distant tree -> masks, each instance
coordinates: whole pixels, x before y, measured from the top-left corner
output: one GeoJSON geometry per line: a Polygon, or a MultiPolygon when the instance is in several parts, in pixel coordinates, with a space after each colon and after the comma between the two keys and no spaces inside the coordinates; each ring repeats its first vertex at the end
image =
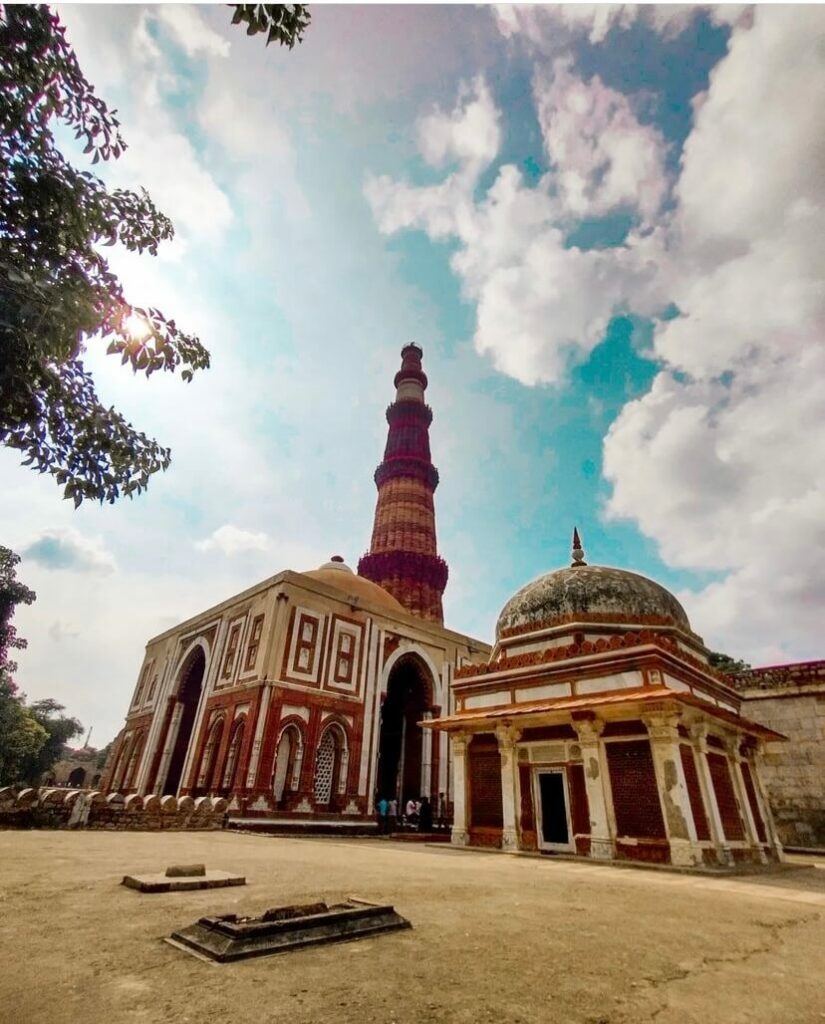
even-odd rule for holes
{"type": "Polygon", "coordinates": [[[8,656],[11,650],[25,649],[27,644],[26,640],[18,636],[15,628],[11,622],[18,604],[30,605],[36,598],[36,594],[16,578],[16,568],[20,561],[20,556],[7,548],[0,546],[0,679],[14,687],[13,676],[17,669],[17,664],[8,656]]]}
{"type": "Polygon", "coordinates": [[[308,7],[300,4],[288,5],[242,4],[231,4],[235,11],[232,21],[232,25],[241,23],[247,25],[247,35],[267,34],[266,46],[275,41],[291,50],[296,42],[302,42],[303,33],[309,25],[311,17],[308,7]]]}
{"type": "Polygon", "coordinates": [[[750,664],[740,659],[733,659],[729,655],[719,652],[709,652],[709,661],[710,665],[718,670],[727,674],[733,675],[748,671],[753,667],[750,664]]]}
{"type": "Polygon", "coordinates": [[[95,763],[96,769],[101,772],[105,766],[112,749],[113,741],[111,741],[104,747],[97,751],[95,763]]]}
{"type": "Polygon", "coordinates": [[[15,685],[8,677],[0,673],[0,785],[8,785],[22,781],[26,774],[27,767],[39,754],[48,739],[48,732],[35,718],[26,706],[23,696],[19,694],[15,685]]]}
{"type": "Polygon", "coordinates": [[[63,755],[68,741],[83,732],[83,727],[77,719],[63,715],[65,709],[63,705],[52,699],[43,699],[34,702],[27,707],[28,712],[46,733],[46,740],[38,751],[25,760],[23,768],[23,779],[31,785],[37,785],[63,755]]]}
{"type": "Polygon", "coordinates": [[[132,427],[118,411],[101,403],[82,357],[91,338],[108,341],[107,351],[147,376],[159,370],[176,372],[187,382],[196,370],[209,367],[209,355],[196,337],[184,333],[157,309],[132,307],[100,248],[120,242],[127,250],[155,255],[161,241],[173,238],[173,224],[157,210],[147,193],[107,188],[99,178],[70,164],[57,148],[53,132],[62,123],[83,143],[92,163],[118,158],[126,148],[115,111],[110,111],[84,77],[58,16],[46,6],[0,4],[0,443],[23,452],[24,464],[51,475],[77,507],[84,499],[112,500],[144,490],[151,475],[169,466],[171,452],[132,427]]]}

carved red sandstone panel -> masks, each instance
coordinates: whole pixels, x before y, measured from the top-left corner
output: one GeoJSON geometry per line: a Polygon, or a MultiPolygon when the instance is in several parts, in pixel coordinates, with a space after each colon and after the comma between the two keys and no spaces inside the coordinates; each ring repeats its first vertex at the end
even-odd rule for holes
{"type": "Polygon", "coordinates": [[[666,834],[649,740],[610,741],[605,745],[606,749],[618,836],[642,839],[666,839],[666,834]]]}

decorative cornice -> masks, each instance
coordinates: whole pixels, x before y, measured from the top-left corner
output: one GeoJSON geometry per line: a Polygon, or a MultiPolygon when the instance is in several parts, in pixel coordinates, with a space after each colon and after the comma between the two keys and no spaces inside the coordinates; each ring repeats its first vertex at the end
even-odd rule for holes
{"type": "Polygon", "coordinates": [[[502,655],[495,661],[479,665],[465,665],[455,671],[455,681],[527,667],[542,665],[578,657],[636,647],[644,644],[653,645],[675,656],[722,683],[727,684],[729,677],[713,668],[698,658],[685,651],[671,638],[648,630],[630,632],[596,640],[570,644],[511,656],[502,655]]]}

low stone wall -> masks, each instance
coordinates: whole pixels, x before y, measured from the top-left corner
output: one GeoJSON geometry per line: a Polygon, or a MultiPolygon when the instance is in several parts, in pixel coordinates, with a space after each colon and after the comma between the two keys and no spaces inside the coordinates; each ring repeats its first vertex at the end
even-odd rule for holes
{"type": "Polygon", "coordinates": [[[0,828],[75,828],[121,830],[208,830],[224,828],[228,802],[222,798],[198,798],[131,794],[126,796],[118,793],[106,794],[95,791],[56,789],[44,787],[38,789],[7,787],[0,790],[0,828]]]}

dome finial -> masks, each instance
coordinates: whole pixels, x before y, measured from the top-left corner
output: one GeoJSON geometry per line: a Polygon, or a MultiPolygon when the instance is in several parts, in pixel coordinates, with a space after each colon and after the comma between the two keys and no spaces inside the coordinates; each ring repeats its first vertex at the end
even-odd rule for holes
{"type": "Polygon", "coordinates": [[[577,527],[574,526],[572,545],[572,558],[571,567],[587,566],[587,564],[584,560],[584,553],[578,532],[577,527]]]}

